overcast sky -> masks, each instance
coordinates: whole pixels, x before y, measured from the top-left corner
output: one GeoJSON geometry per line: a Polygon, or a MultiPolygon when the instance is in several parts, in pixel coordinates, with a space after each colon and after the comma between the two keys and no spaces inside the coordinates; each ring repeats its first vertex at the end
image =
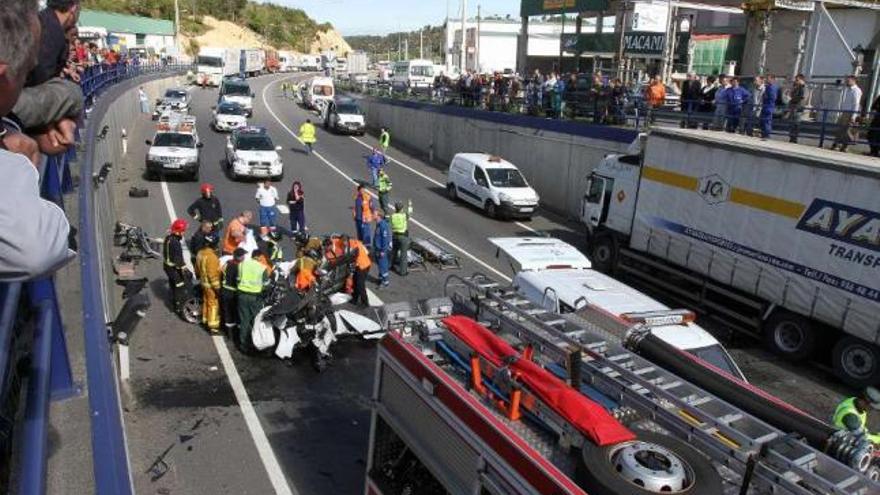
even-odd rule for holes
{"type": "MultiPolygon", "coordinates": [[[[427,25],[439,25],[445,20],[447,9],[447,0],[272,0],[278,3],[302,9],[317,22],[330,22],[344,35],[369,34],[384,34],[401,30],[414,30],[427,25]]],[[[507,15],[518,16],[520,0],[468,0],[468,16],[475,16],[478,3],[482,6],[482,15],[507,15]]],[[[460,0],[448,0],[451,17],[456,17],[460,9],[460,0]]]]}

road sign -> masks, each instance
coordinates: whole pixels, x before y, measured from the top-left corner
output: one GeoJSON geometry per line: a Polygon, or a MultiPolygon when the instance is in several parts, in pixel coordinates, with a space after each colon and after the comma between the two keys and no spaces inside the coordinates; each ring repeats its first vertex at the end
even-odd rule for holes
{"type": "Polygon", "coordinates": [[[639,32],[633,32],[632,31],[624,33],[624,49],[626,54],[638,54],[643,55],[658,56],[662,55],[665,47],[666,39],[665,33],[639,32]]]}

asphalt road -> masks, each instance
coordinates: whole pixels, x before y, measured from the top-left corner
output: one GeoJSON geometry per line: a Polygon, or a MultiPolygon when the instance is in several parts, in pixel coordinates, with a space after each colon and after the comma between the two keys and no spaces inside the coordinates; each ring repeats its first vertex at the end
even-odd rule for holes
{"type": "MultiPolygon", "coordinates": [[[[353,340],[340,342],[334,349],[335,365],[320,375],[313,370],[306,354],[295,354],[292,368],[272,358],[247,357],[237,353],[233,346],[175,318],[167,308],[167,286],[158,261],[140,268],[151,280],[150,289],[155,302],[132,341],[132,372],[125,417],[136,487],[139,493],[234,494],[349,494],[362,492],[369,431],[369,408],[375,360],[374,343],[353,340]]],[[[266,126],[275,143],[283,147],[284,180],[275,184],[283,198],[294,180],[302,181],[306,196],[306,221],[312,233],[344,232],[354,235],[352,208],[355,181],[368,178],[365,156],[376,142],[374,137],[352,138],[319,131],[315,154],[307,155],[292,133],[311,114],[281,95],[279,81],[286,76],[267,76],[249,81],[256,95],[253,124],[266,126]]],[[[391,148],[389,172],[394,185],[393,200],[412,200],[415,211],[410,235],[435,238],[463,260],[462,275],[480,271],[501,279],[512,276],[512,271],[497,259],[487,237],[526,235],[538,230],[574,243],[582,243],[576,227],[543,212],[527,223],[496,221],[467,206],[450,202],[444,194],[444,173],[391,148]]],[[[199,183],[177,181],[147,182],[143,177],[144,139],[150,138],[152,124],[146,116],[131,126],[128,160],[122,167],[117,186],[125,190],[132,185],[149,189],[148,199],[121,198],[120,219],[141,225],[155,237],[164,235],[172,216],[181,216],[199,193],[199,183]]],[[[733,343],[732,353],[753,383],[818,416],[825,417],[843,392],[820,370],[782,365],[749,341],[733,343]]],[[[216,101],[216,89],[191,89],[202,149],[202,181],[214,184],[228,220],[241,209],[255,209],[256,182],[232,182],[222,171],[226,136],[209,129],[211,105],[216,101]]],[[[442,295],[444,281],[451,272],[434,270],[401,278],[392,273],[391,287],[380,290],[371,284],[375,302],[413,301],[442,295]]]]}

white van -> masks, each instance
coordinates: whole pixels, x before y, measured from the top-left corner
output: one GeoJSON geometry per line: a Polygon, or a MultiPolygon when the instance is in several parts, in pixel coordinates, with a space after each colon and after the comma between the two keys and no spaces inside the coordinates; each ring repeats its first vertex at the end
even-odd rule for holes
{"type": "Polygon", "coordinates": [[[454,156],[447,173],[447,194],[452,201],[461,200],[483,209],[488,216],[494,218],[516,218],[531,219],[539,203],[539,196],[529,185],[515,165],[497,156],[481,153],[459,153],[454,156]]]}
{"type": "Polygon", "coordinates": [[[432,87],[435,74],[433,62],[429,60],[417,59],[412,60],[400,61],[394,63],[391,81],[392,87],[395,91],[426,90],[432,87]]]}
{"type": "Polygon", "coordinates": [[[599,308],[619,318],[648,325],[652,333],[664,341],[701,359],[727,373],[744,381],[744,375],[720,342],[694,322],[694,314],[686,310],[673,310],[633,288],[591,268],[591,262],[575,247],[554,238],[522,237],[518,238],[492,238],[488,239],[498,248],[498,255],[504,257],[517,272],[513,282],[518,292],[531,301],[559,314],[576,313],[588,305],[599,308]]]}
{"type": "Polygon", "coordinates": [[[303,101],[306,107],[312,109],[321,110],[328,103],[333,102],[335,95],[335,90],[332,78],[328,77],[314,77],[304,83],[303,90],[303,101]]]}

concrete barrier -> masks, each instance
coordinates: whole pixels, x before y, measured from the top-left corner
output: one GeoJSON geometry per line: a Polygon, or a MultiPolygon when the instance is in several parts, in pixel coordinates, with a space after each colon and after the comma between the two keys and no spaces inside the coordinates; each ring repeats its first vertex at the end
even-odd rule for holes
{"type": "Polygon", "coordinates": [[[359,100],[366,114],[368,127],[374,130],[384,126],[390,130],[393,145],[413,154],[444,171],[456,153],[480,151],[499,155],[517,165],[541,198],[542,207],[570,218],[578,218],[580,213],[580,201],[586,185],[586,178],[595,166],[606,154],[623,152],[637,136],[636,131],[612,127],[455,107],[369,97],[359,100]]]}

